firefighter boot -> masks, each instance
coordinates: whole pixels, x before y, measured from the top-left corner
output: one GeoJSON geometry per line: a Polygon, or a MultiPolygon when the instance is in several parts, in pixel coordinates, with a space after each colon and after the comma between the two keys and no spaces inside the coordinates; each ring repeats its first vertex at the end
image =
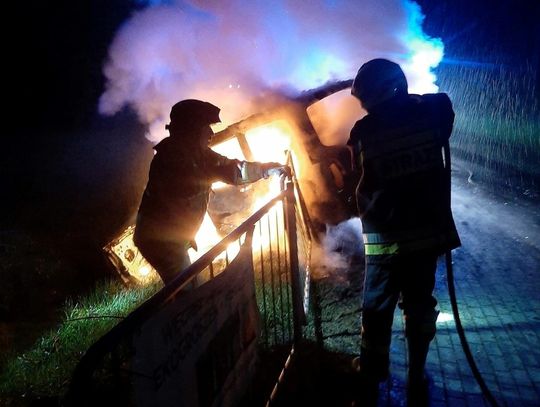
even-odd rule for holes
{"type": "Polygon", "coordinates": [[[419,407],[428,406],[429,402],[429,396],[428,381],[424,370],[430,343],[435,335],[436,327],[437,311],[433,311],[425,314],[420,318],[416,315],[409,315],[405,316],[406,333],[408,349],[408,366],[407,389],[407,403],[409,407],[419,407]]]}
{"type": "Polygon", "coordinates": [[[353,369],[358,373],[358,385],[355,391],[355,400],[352,405],[360,407],[376,407],[378,402],[379,394],[379,384],[387,378],[389,374],[389,353],[380,353],[362,349],[359,357],[353,359],[352,364],[353,369]]]}
{"type": "Polygon", "coordinates": [[[410,340],[408,337],[408,360],[409,364],[408,368],[407,387],[407,405],[410,407],[427,407],[429,404],[429,396],[428,381],[424,369],[426,359],[430,342],[426,340],[410,340]]]}

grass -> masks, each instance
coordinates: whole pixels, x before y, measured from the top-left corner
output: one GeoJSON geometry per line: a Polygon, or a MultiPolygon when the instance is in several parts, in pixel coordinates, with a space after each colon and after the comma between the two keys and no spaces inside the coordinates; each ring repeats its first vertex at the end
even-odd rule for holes
{"type": "Polygon", "coordinates": [[[161,282],[128,288],[117,281],[107,281],[97,285],[93,292],[76,302],[67,302],[64,308],[64,318],[57,327],[46,334],[29,350],[21,354],[13,356],[6,361],[5,368],[0,374],[0,405],[3,401],[20,398],[31,399],[54,397],[62,397],[67,390],[72,372],[84,352],[100,337],[114,326],[134,309],[161,288],[161,282]]]}
{"type": "MultiPolygon", "coordinates": [[[[121,282],[110,280],[97,285],[91,293],[75,302],[67,302],[64,307],[64,317],[57,327],[44,335],[27,351],[8,358],[0,375],[0,404],[14,400],[32,400],[46,398],[63,398],[68,388],[72,372],[85,351],[100,337],[108,331],[133,310],[161,288],[161,282],[155,282],[145,286],[125,287],[121,282]]],[[[276,336],[278,342],[285,337],[289,339],[291,332],[287,322],[291,318],[286,291],[291,288],[285,281],[273,283],[267,282],[265,288],[261,287],[261,282],[257,281],[257,296],[262,316],[266,322],[263,327],[263,336],[273,344],[276,336]],[[265,307],[262,306],[262,297],[265,297],[265,307]],[[277,294],[272,294],[272,289],[277,290],[277,294]]]]}
{"type": "MultiPolygon", "coordinates": [[[[119,281],[107,281],[97,285],[89,295],[65,304],[63,318],[56,328],[47,333],[28,350],[7,359],[3,370],[0,374],[0,405],[14,405],[13,401],[29,403],[33,400],[49,398],[62,399],[68,389],[72,373],[83,354],[95,341],[107,332],[132,311],[161,288],[161,281],[144,286],[126,287],[119,281]]],[[[274,279],[268,274],[266,283],[262,287],[256,272],[256,282],[257,298],[261,312],[263,335],[267,346],[277,345],[290,340],[292,333],[292,318],[289,306],[290,296],[290,286],[284,275],[279,277],[281,269],[284,265],[285,259],[278,260],[274,257],[274,279]]],[[[266,252],[264,259],[256,259],[256,267],[264,267],[267,271],[272,269],[271,259],[266,252]]],[[[215,265],[215,271],[221,268],[215,265]]]]}
{"type": "Polygon", "coordinates": [[[534,95],[537,91],[536,72],[533,65],[525,61],[517,68],[509,67],[501,61],[496,61],[493,66],[447,65],[440,68],[438,80],[441,85],[441,90],[448,93],[452,100],[456,114],[454,130],[451,140],[451,145],[461,151],[469,161],[498,170],[503,170],[508,167],[517,169],[524,173],[536,174],[540,143],[538,136],[540,129],[538,118],[540,106],[534,95]]]}

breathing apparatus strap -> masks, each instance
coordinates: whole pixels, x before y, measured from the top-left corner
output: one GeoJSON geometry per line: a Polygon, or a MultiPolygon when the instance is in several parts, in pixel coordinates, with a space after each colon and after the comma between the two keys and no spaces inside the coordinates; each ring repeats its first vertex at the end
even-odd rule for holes
{"type": "MultiPolygon", "coordinates": [[[[495,407],[498,407],[498,404],[494,397],[488,388],[479,371],[474,359],[464,332],[459,313],[456,296],[454,283],[454,279],[451,250],[447,250],[445,254],[445,261],[447,273],[447,278],[449,294],[453,315],[459,339],[472,372],[484,395],[491,405],[495,407]]],[[[449,140],[443,145],[445,172],[446,175],[448,207],[450,207],[451,193],[451,166],[449,140]]]]}

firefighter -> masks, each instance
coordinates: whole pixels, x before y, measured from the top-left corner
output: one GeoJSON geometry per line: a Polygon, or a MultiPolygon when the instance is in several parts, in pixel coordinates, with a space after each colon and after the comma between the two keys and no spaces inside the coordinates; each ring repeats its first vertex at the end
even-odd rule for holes
{"type": "Polygon", "coordinates": [[[209,125],[220,122],[220,109],[210,103],[198,100],[190,99],[180,101],[173,106],[170,113],[170,122],[166,127],[170,135],[155,146],[155,155],[151,163],[148,182],[139,208],[134,237],[134,242],[144,257],[156,270],[165,284],[171,282],[178,273],[190,265],[188,253],[189,248],[197,249],[194,239],[206,213],[212,182],[219,181],[236,185],[250,183],[273,174],[285,171],[284,167],[277,163],[256,163],[229,159],[211,150],[208,144],[214,133],[209,125]]]}
{"type": "Polygon", "coordinates": [[[348,144],[352,151],[353,171],[359,178],[355,193],[356,204],[362,223],[365,252],[365,271],[360,356],[354,361],[360,375],[360,405],[376,405],[379,385],[389,375],[389,351],[394,310],[398,300],[404,316],[408,355],[407,397],[409,406],[422,406],[428,403],[428,390],[424,367],[430,342],[434,338],[438,313],[435,309],[437,302],[433,295],[437,258],[446,251],[458,247],[460,243],[450,208],[450,174],[443,157],[453,126],[454,114],[450,99],[444,93],[419,95],[409,94],[407,81],[400,65],[385,59],[374,59],[361,66],[354,80],[351,93],[359,100],[367,115],[355,123],[351,131],[348,144]]]}

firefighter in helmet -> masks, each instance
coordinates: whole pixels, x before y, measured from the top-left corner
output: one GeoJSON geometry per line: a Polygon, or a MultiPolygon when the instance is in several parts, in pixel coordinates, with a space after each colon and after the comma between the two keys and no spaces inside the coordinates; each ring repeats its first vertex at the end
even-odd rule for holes
{"type": "Polygon", "coordinates": [[[220,109],[210,103],[198,100],[188,99],[177,103],[171,108],[170,123],[165,127],[171,134],[155,146],[156,153],[151,163],[148,182],[139,208],[134,237],[134,242],[144,257],[156,270],[166,285],[181,271],[191,264],[187,252],[190,247],[196,248],[194,238],[205,216],[212,182],[221,181],[230,184],[239,185],[253,182],[272,174],[285,171],[284,167],[277,163],[260,163],[231,160],[211,150],[208,145],[210,138],[214,135],[210,125],[219,122],[220,109]]]}
{"type": "Polygon", "coordinates": [[[437,302],[433,295],[437,258],[443,253],[460,245],[450,206],[450,173],[443,159],[444,148],[448,154],[448,142],[453,126],[454,114],[450,99],[444,93],[419,95],[409,94],[407,81],[400,65],[385,59],[374,59],[361,66],[352,86],[352,95],[359,100],[367,115],[357,122],[351,131],[348,144],[352,151],[353,170],[359,178],[355,193],[356,204],[362,223],[365,252],[365,273],[360,356],[354,362],[360,373],[363,405],[375,405],[378,397],[378,384],[388,376],[391,329],[396,303],[403,310],[408,351],[408,381],[407,394],[409,407],[427,405],[428,394],[424,368],[430,342],[434,338],[438,313],[435,309],[437,302]]]}

